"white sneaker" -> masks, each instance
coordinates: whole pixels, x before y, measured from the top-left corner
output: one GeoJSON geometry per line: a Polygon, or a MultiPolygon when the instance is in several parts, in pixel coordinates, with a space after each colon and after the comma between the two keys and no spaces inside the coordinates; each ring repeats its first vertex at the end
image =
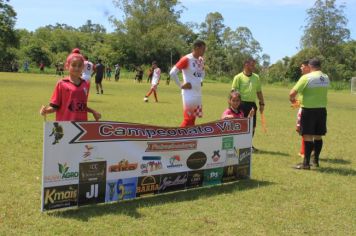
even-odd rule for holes
{"type": "Polygon", "coordinates": [[[143,101],[144,99],[144,102],[148,102],[148,97],[144,97],[143,101]]]}

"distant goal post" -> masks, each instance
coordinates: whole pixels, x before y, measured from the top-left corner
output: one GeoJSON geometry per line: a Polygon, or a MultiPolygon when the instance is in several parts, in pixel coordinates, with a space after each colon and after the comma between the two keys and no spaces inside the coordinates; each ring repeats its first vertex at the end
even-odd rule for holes
{"type": "Polygon", "coordinates": [[[351,92],[352,94],[356,94],[356,77],[352,77],[351,80],[351,92]]]}

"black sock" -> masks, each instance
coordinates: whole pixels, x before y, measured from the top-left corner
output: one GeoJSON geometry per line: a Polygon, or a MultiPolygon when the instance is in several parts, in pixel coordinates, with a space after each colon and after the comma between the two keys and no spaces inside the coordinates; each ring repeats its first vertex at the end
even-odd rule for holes
{"type": "Polygon", "coordinates": [[[309,166],[310,164],[310,159],[311,153],[314,147],[314,145],[313,141],[304,141],[305,148],[304,159],[304,163],[303,161],[304,166],[309,166]]]}
{"type": "Polygon", "coordinates": [[[322,149],[323,144],[323,140],[321,139],[319,140],[314,140],[314,149],[315,161],[317,162],[319,161],[319,157],[322,149]]]}

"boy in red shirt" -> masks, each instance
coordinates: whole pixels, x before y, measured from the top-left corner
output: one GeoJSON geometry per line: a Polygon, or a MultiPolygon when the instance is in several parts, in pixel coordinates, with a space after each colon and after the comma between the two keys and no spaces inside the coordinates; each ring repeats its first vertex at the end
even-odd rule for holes
{"type": "Polygon", "coordinates": [[[97,121],[101,118],[101,114],[91,108],[87,107],[88,94],[89,88],[88,84],[81,78],[81,74],[83,70],[84,66],[84,58],[80,53],[80,49],[73,49],[72,53],[68,56],[66,62],[65,66],[69,71],[69,76],[64,78],[57,83],[52,96],[50,102],[49,106],[42,106],[40,110],[40,114],[44,116],[51,113],[56,112],[56,121],[88,121],[87,113],[89,112],[93,114],[95,120],[97,121]]]}

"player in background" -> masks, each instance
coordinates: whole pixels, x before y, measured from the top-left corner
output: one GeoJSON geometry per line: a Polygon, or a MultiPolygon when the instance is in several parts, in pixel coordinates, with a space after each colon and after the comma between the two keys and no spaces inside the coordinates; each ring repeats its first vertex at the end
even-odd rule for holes
{"type": "Polygon", "coordinates": [[[149,91],[144,98],[144,101],[147,102],[148,102],[148,97],[153,93],[155,98],[155,102],[158,102],[157,94],[157,90],[160,80],[161,71],[159,67],[158,68],[157,63],[158,62],[154,61],[152,63],[152,70],[153,70],[151,83],[151,87],[149,91]]]}
{"type": "Polygon", "coordinates": [[[102,95],[103,93],[102,81],[105,75],[105,67],[102,63],[101,59],[99,59],[97,64],[96,64],[94,68],[94,72],[92,73],[92,77],[95,73],[95,77],[96,89],[98,95],[99,93],[99,88],[102,95]]]}
{"type": "Polygon", "coordinates": [[[204,66],[204,62],[202,57],[205,53],[206,45],[204,41],[200,40],[196,40],[193,45],[192,53],[186,55],[180,59],[170,71],[170,77],[174,79],[175,83],[179,86],[182,92],[183,108],[183,113],[184,117],[181,127],[194,126],[195,124],[196,117],[202,117],[203,112],[202,109],[202,90],[203,80],[205,75],[204,66]],[[183,83],[180,82],[178,75],[179,71],[182,71],[183,77],[183,83]]]}
{"type": "Polygon", "coordinates": [[[84,68],[82,74],[82,79],[84,79],[88,84],[88,92],[90,88],[91,76],[94,70],[94,65],[93,63],[89,61],[88,57],[85,54],[84,59],[84,68]]]}

